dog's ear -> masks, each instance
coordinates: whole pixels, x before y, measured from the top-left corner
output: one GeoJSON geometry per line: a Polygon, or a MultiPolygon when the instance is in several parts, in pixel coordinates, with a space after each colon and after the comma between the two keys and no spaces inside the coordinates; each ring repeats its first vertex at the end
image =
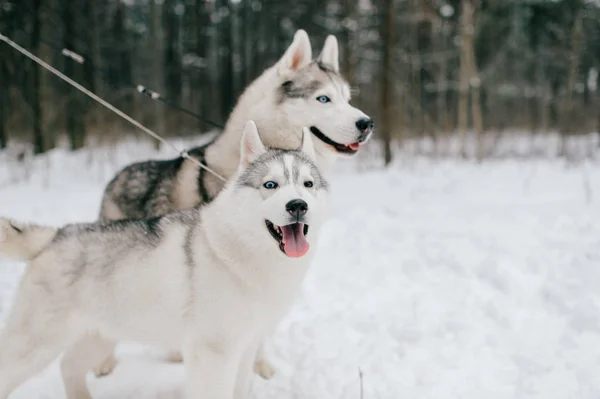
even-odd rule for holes
{"type": "Polygon", "coordinates": [[[311,160],[315,161],[316,157],[312,138],[312,134],[308,128],[304,127],[302,130],[302,140],[300,148],[300,151],[307,155],[311,160]]]}
{"type": "Polygon", "coordinates": [[[241,148],[240,167],[247,168],[252,163],[261,155],[266,152],[266,150],[260,138],[255,121],[250,120],[246,122],[241,141],[241,148]]]}
{"type": "Polygon", "coordinates": [[[306,31],[300,29],[295,32],[293,41],[277,64],[277,68],[279,75],[284,75],[291,71],[297,71],[310,63],[312,59],[312,51],[310,41],[306,31]]]}
{"type": "Polygon", "coordinates": [[[330,68],[335,72],[339,72],[339,52],[337,38],[333,35],[328,35],[325,42],[322,50],[319,56],[318,61],[324,65],[330,68]]]}

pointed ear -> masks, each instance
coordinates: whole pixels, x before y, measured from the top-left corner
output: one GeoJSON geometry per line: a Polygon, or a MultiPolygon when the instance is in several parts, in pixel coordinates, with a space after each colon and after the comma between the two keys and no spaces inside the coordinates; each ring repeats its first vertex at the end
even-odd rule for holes
{"type": "Polygon", "coordinates": [[[292,71],[298,70],[310,63],[312,59],[312,51],[310,41],[306,31],[301,29],[296,31],[292,44],[288,48],[281,59],[278,61],[277,68],[279,74],[282,75],[292,71]]]}
{"type": "Polygon", "coordinates": [[[312,134],[308,128],[304,127],[302,130],[302,142],[300,147],[300,151],[307,155],[311,160],[315,161],[316,157],[313,143],[312,138],[312,134]]]}
{"type": "Polygon", "coordinates": [[[331,69],[336,72],[339,72],[339,56],[338,43],[336,37],[333,35],[328,35],[324,44],[322,51],[319,56],[318,61],[331,69]]]}
{"type": "Polygon", "coordinates": [[[249,119],[246,124],[242,135],[241,146],[240,167],[245,169],[261,155],[266,152],[266,150],[260,138],[255,122],[249,119]]]}

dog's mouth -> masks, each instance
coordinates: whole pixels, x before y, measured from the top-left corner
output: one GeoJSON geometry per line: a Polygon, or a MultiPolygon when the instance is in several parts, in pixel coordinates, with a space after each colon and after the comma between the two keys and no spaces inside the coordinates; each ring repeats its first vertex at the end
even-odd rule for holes
{"type": "Polygon", "coordinates": [[[357,153],[360,147],[361,143],[357,142],[347,145],[341,144],[336,142],[332,140],[316,127],[311,125],[310,129],[313,134],[324,143],[329,145],[333,147],[337,152],[347,154],[353,154],[357,153]]]}
{"type": "Polygon", "coordinates": [[[306,254],[310,248],[306,238],[309,228],[308,224],[300,223],[295,223],[284,226],[278,226],[267,220],[265,220],[267,229],[271,235],[277,242],[281,251],[289,257],[300,257],[306,254]]]}

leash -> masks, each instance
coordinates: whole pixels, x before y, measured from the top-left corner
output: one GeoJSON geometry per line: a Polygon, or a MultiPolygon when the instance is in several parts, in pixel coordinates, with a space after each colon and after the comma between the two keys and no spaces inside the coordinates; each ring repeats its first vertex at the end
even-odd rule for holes
{"type": "MultiPolygon", "coordinates": [[[[159,102],[171,108],[175,109],[201,121],[209,125],[217,128],[224,129],[224,126],[200,115],[163,96],[163,95],[140,85],[135,84],[131,82],[128,82],[123,85],[152,100],[159,102]]],[[[83,64],[89,61],[87,57],[70,49],[46,40],[40,38],[40,43],[44,45],[55,52],[64,56],[79,64],[83,64]]],[[[100,68],[94,68],[93,75],[101,78],[104,85],[108,86],[115,90],[121,90],[121,88],[106,82],[108,72],[100,68]]],[[[32,36],[22,28],[16,28],[26,35],[32,36]]]]}
{"type": "Polygon", "coordinates": [[[206,165],[200,162],[188,154],[187,150],[180,150],[172,144],[150,129],[140,123],[122,111],[73,80],[47,63],[42,60],[1,33],[0,34],[0,40],[6,43],[10,46],[55,75],[105,107],[115,113],[152,137],[176,151],[182,157],[190,160],[201,168],[212,174],[221,180],[225,181],[227,180],[206,165]]]}

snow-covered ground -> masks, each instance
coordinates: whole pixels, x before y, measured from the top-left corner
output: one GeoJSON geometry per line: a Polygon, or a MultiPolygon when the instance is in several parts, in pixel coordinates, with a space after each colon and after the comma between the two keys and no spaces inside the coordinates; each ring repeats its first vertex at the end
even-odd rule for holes
{"type": "MultiPolygon", "coordinates": [[[[331,178],[335,206],[320,243],[319,252],[299,298],[268,344],[267,353],[279,372],[270,382],[255,378],[252,399],[361,399],[360,369],[363,373],[363,399],[486,398],[595,399],[600,398],[600,164],[589,163],[569,167],[560,161],[492,161],[479,165],[464,161],[433,161],[412,157],[384,170],[358,170],[354,161],[341,163],[331,178]]],[[[139,145],[136,153],[120,148],[91,156],[88,152],[65,155],[61,150],[37,160],[26,170],[0,153],[0,215],[53,224],[93,220],[96,216],[103,186],[120,165],[149,156],[150,148],[139,145]]],[[[119,348],[120,365],[111,376],[99,379],[89,376],[89,385],[95,398],[181,398],[183,366],[165,362],[159,349],[126,344],[119,348]]],[[[64,398],[57,362],[16,391],[10,399],[64,398]]],[[[0,320],[6,315],[24,266],[19,263],[0,263],[0,320]]],[[[172,155],[165,149],[160,156],[172,155]]]]}

